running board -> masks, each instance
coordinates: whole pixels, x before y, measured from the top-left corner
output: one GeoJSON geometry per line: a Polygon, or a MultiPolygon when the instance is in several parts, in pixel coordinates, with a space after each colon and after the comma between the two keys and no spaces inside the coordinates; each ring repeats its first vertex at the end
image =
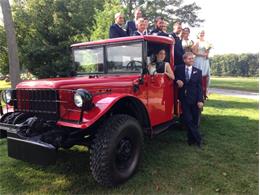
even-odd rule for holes
{"type": "Polygon", "coordinates": [[[169,128],[170,127],[176,124],[178,124],[178,121],[175,119],[173,119],[165,123],[155,126],[152,131],[152,138],[154,135],[158,135],[168,130],[169,128]]]}

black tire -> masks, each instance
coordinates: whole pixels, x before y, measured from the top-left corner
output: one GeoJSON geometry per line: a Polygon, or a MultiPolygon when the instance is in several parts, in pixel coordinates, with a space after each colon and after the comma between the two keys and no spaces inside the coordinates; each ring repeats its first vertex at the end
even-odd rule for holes
{"type": "Polygon", "coordinates": [[[129,179],[135,172],[138,166],[140,159],[142,151],[143,145],[143,132],[141,127],[136,119],[130,116],[126,115],[114,115],[107,119],[107,120],[102,126],[97,133],[93,142],[91,146],[90,155],[90,166],[93,176],[98,183],[102,185],[112,187],[122,183],[129,179]]]}

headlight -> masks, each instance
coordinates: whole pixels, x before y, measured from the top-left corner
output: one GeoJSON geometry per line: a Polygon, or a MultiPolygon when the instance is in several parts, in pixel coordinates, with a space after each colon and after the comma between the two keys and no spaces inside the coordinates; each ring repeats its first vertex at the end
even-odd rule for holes
{"type": "Polygon", "coordinates": [[[12,92],[14,92],[10,89],[6,89],[8,90],[3,91],[2,96],[3,101],[7,104],[10,104],[12,100],[12,92]]]}
{"type": "Polygon", "coordinates": [[[80,94],[76,93],[74,96],[74,102],[77,107],[82,107],[83,105],[83,99],[80,94]]]}
{"type": "Polygon", "coordinates": [[[83,105],[86,110],[87,110],[91,108],[92,106],[92,97],[91,93],[84,89],[78,89],[74,95],[74,102],[77,107],[81,108],[83,105]]]}

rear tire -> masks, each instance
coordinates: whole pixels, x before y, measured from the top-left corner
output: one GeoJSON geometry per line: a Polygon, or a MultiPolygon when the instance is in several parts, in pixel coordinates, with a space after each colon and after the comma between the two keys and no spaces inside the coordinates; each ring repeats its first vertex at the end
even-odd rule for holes
{"type": "Polygon", "coordinates": [[[137,168],[139,163],[142,149],[143,145],[143,132],[141,127],[136,119],[130,116],[126,115],[115,115],[107,119],[97,133],[93,142],[91,146],[90,155],[90,166],[93,176],[98,183],[105,186],[115,186],[124,182],[130,178],[133,175],[137,168]]]}

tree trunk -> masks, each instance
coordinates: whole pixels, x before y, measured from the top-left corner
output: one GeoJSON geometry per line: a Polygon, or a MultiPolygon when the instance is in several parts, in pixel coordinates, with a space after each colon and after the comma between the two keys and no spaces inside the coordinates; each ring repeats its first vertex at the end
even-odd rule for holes
{"type": "Polygon", "coordinates": [[[9,70],[10,77],[12,89],[13,88],[17,87],[16,86],[20,81],[20,69],[19,62],[17,45],[15,33],[14,25],[12,17],[10,5],[9,0],[0,0],[0,2],[2,9],[4,24],[5,29],[6,33],[8,50],[9,70]]]}

